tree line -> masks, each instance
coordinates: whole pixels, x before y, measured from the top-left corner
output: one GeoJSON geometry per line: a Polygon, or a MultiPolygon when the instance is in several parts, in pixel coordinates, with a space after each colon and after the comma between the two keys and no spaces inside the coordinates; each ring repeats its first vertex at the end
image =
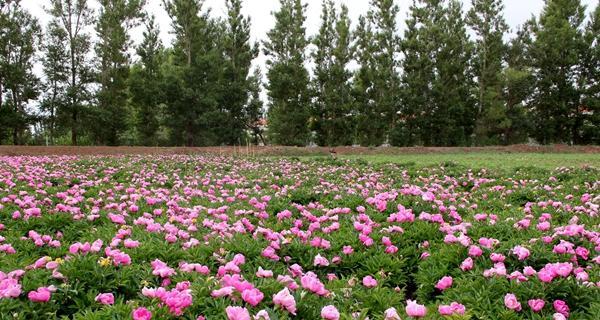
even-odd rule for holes
{"type": "Polygon", "coordinates": [[[155,17],[144,11],[146,0],[96,0],[99,10],[93,10],[88,0],[51,0],[46,10],[52,19],[43,29],[37,18],[22,7],[19,0],[0,0],[0,143],[23,144],[120,145],[175,145],[198,146],[262,143],[303,146],[311,144],[326,145],[464,146],[524,143],[533,139],[539,143],[600,144],[600,4],[588,15],[580,0],[547,0],[542,12],[511,32],[503,15],[503,0],[472,0],[471,9],[465,12],[459,0],[412,0],[402,33],[398,31],[399,9],[394,0],[370,0],[370,9],[353,24],[346,7],[331,0],[323,0],[319,31],[314,35],[307,35],[305,25],[307,5],[300,0],[279,0],[281,6],[273,14],[276,23],[262,43],[252,42],[250,18],[242,14],[243,0],[225,0],[226,16],[216,18],[201,0],[162,0],[170,19],[174,41],[169,45],[162,44],[155,17]],[[261,50],[267,57],[265,82],[260,68],[251,66],[261,50]],[[141,25],[145,30],[140,43],[134,46],[130,31],[141,25]],[[263,88],[268,97],[266,106],[260,96],[263,88]],[[39,64],[43,72],[33,72],[39,64]]]}

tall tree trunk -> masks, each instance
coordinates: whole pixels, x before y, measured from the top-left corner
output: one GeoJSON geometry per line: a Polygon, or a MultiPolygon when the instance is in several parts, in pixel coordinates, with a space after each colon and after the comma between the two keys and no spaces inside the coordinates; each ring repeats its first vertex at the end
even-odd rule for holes
{"type": "Polygon", "coordinates": [[[13,144],[15,145],[19,145],[20,143],[18,135],[18,128],[15,126],[13,129],[13,144]]]}
{"type": "MultiPolygon", "coordinates": [[[[71,142],[73,146],[77,146],[78,142],[78,127],[78,114],[76,97],[74,92],[72,92],[71,103],[72,122],[71,127],[71,142]]],[[[74,46],[75,48],[74,40],[74,36],[69,28],[69,38],[70,47],[71,79],[71,90],[76,90],[76,78],[77,70],[76,68],[74,46]]]]}
{"type": "Polygon", "coordinates": [[[77,146],[78,142],[77,141],[78,136],[77,123],[77,111],[73,109],[72,114],[71,134],[71,142],[73,146],[77,146]]]}

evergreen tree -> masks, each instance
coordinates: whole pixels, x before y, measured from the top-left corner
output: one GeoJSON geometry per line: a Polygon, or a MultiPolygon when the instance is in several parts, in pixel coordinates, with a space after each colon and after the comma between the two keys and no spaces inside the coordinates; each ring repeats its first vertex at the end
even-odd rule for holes
{"type": "MultiPolygon", "coordinates": [[[[415,141],[415,131],[420,133],[419,141],[425,145],[438,145],[445,146],[468,145],[474,129],[475,115],[475,107],[471,91],[473,87],[470,61],[472,53],[472,45],[466,32],[466,23],[462,13],[462,7],[458,1],[451,0],[446,3],[440,0],[425,1],[419,0],[413,2],[403,47],[405,55],[403,82],[403,114],[404,118],[394,136],[404,137],[408,141],[415,141]]],[[[391,142],[402,140],[397,138],[391,142]]]]}
{"type": "Polygon", "coordinates": [[[0,34],[0,81],[0,128],[0,136],[11,134],[13,145],[24,144],[24,133],[31,119],[26,107],[29,101],[37,98],[39,86],[39,80],[33,73],[34,58],[40,41],[41,29],[36,18],[22,8],[18,0],[1,5],[0,27],[2,34],[0,34]]]}
{"type": "Polygon", "coordinates": [[[577,120],[575,127],[579,129],[579,139],[578,143],[592,144],[600,144],[600,4],[598,4],[591,14],[585,29],[584,38],[584,46],[582,51],[580,76],[578,85],[582,93],[581,109],[580,116],[577,120]]]}
{"type": "Polygon", "coordinates": [[[581,56],[581,51],[584,46],[582,27],[585,9],[580,0],[547,0],[535,31],[535,39],[532,45],[532,58],[536,80],[536,87],[534,99],[535,128],[534,135],[539,142],[544,144],[560,142],[581,143],[580,133],[582,123],[581,119],[582,115],[580,90],[577,86],[577,72],[581,56]]]}
{"type": "Polygon", "coordinates": [[[439,38],[439,28],[441,17],[441,2],[430,2],[426,7],[414,0],[411,6],[403,41],[401,43],[401,50],[404,56],[403,65],[403,72],[401,80],[401,92],[402,104],[401,113],[402,117],[397,124],[391,138],[392,144],[398,146],[411,146],[417,144],[427,143],[430,134],[428,130],[426,118],[433,115],[433,102],[429,84],[433,81],[435,68],[433,61],[434,56],[432,50],[434,44],[439,38]],[[438,16],[433,15],[438,12],[438,16]]]}
{"type": "Polygon", "coordinates": [[[377,74],[376,69],[375,54],[375,45],[374,36],[371,24],[366,17],[360,16],[358,24],[355,33],[355,43],[353,49],[355,53],[355,58],[360,67],[355,73],[353,81],[352,94],[355,104],[354,108],[356,127],[355,139],[358,144],[365,146],[375,146],[380,145],[385,131],[384,122],[380,121],[381,115],[377,109],[376,101],[375,78],[377,74]]]}
{"type": "Polygon", "coordinates": [[[164,4],[171,19],[175,37],[173,48],[168,56],[162,86],[165,93],[167,124],[170,130],[172,144],[192,146],[214,145],[220,141],[219,128],[223,113],[218,110],[221,92],[220,81],[222,79],[223,49],[224,36],[226,29],[223,23],[211,19],[209,10],[202,12],[203,1],[197,0],[165,0],[164,4]]]}
{"type": "Polygon", "coordinates": [[[351,116],[353,105],[351,90],[351,72],[346,69],[352,58],[350,23],[347,6],[342,6],[338,16],[333,0],[328,0],[323,3],[322,13],[321,17],[322,21],[319,33],[313,41],[317,49],[312,55],[315,63],[315,79],[313,84],[315,95],[313,111],[314,119],[313,125],[317,134],[316,140],[318,144],[331,146],[342,145],[352,145],[353,124],[351,116]]]}
{"type": "Polygon", "coordinates": [[[505,65],[502,77],[503,87],[503,95],[502,97],[505,108],[506,115],[510,124],[509,126],[504,126],[503,140],[502,144],[513,144],[526,142],[532,129],[531,124],[531,115],[527,103],[531,98],[534,90],[535,80],[530,62],[531,60],[529,49],[531,45],[531,38],[532,28],[536,21],[530,20],[517,30],[516,36],[508,42],[505,65]]]}
{"type": "Polygon", "coordinates": [[[258,54],[258,45],[250,41],[250,32],[251,26],[250,19],[241,15],[242,4],[242,0],[226,0],[227,13],[226,22],[226,30],[223,44],[224,56],[223,75],[221,87],[221,97],[220,106],[224,116],[219,129],[220,142],[229,145],[243,144],[246,125],[246,119],[244,119],[244,106],[249,99],[250,73],[251,63],[258,54]]]}
{"type": "Polygon", "coordinates": [[[269,82],[267,87],[269,99],[269,135],[273,143],[284,145],[304,146],[310,141],[309,120],[310,115],[309,106],[311,99],[309,89],[309,75],[304,65],[306,56],[305,52],[308,42],[306,38],[304,25],[306,5],[302,4],[301,0],[280,0],[280,8],[274,15],[276,22],[275,27],[268,32],[268,41],[264,43],[264,53],[268,56],[267,64],[269,68],[267,75],[269,82]]]}
{"type": "Polygon", "coordinates": [[[67,36],[67,57],[69,78],[66,91],[67,101],[59,112],[68,115],[65,125],[70,127],[72,145],[77,145],[82,127],[82,116],[87,113],[86,107],[90,98],[89,87],[93,80],[91,69],[92,69],[88,56],[91,45],[90,36],[86,31],[93,21],[93,11],[89,6],[87,0],[50,0],[50,5],[49,12],[56,27],[63,29],[67,36]]]}
{"type": "Polygon", "coordinates": [[[381,115],[384,127],[383,136],[377,138],[386,141],[389,133],[396,123],[400,109],[399,80],[398,70],[399,64],[396,54],[399,51],[400,39],[397,35],[397,29],[396,22],[399,9],[394,0],[371,0],[372,11],[368,15],[375,29],[375,60],[376,64],[375,89],[376,103],[378,111],[381,115]]]}
{"type": "Polygon", "coordinates": [[[503,140],[502,135],[511,124],[507,116],[505,107],[501,98],[503,88],[502,83],[503,61],[506,51],[506,47],[503,38],[509,29],[502,14],[504,7],[502,0],[472,0],[472,9],[468,12],[467,21],[476,36],[474,63],[475,74],[478,80],[477,93],[478,102],[476,135],[478,144],[498,144],[503,140]]]}
{"type": "Polygon", "coordinates": [[[432,84],[432,92],[436,107],[432,120],[432,134],[434,135],[433,144],[440,146],[459,146],[470,145],[475,126],[476,112],[475,102],[472,95],[473,77],[470,64],[473,48],[466,31],[466,22],[463,16],[462,6],[458,0],[449,0],[444,10],[445,16],[441,24],[443,38],[435,52],[436,76],[432,84]]]}
{"type": "Polygon", "coordinates": [[[128,84],[135,115],[135,126],[139,142],[143,145],[150,146],[158,144],[157,134],[160,125],[159,121],[160,109],[160,105],[163,100],[161,88],[161,69],[163,50],[158,28],[155,22],[154,15],[145,22],[146,29],[143,34],[143,40],[136,50],[137,54],[141,60],[132,67],[128,84]]]}
{"type": "Polygon", "coordinates": [[[94,133],[96,141],[102,144],[115,145],[119,144],[120,134],[127,130],[130,113],[127,107],[128,94],[127,89],[127,80],[129,76],[130,64],[130,58],[128,52],[131,42],[128,32],[138,24],[143,15],[142,9],[146,0],[100,0],[100,14],[96,27],[99,41],[95,47],[99,62],[99,79],[100,89],[98,93],[98,106],[94,123],[94,133]]]}
{"type": "Polygon", "coordinates": [[[44,54],[42,61],[44,78],[43,89],[44,92],[41,98],[41,109],[47,113],[46,118],[45,125],[50,144],[55,144],[55,140],[60,124],[65,122],[64,118],[69,115],[64,114],[69,100],[66,93],[68,88],[69,78],[69,66],[68,59],[64,58],[68,56],[68,36],[65,30],[58,25],[57,21],[53,20],[48,24],[43,48],[44,54]]]}
{"type": "Polygon", "coordinates": [[[248,78],[249,84],[248,88],[249,92],[248,100],[244,108],[244,116],[246,129],[250,131],[252,138],[252,144],[258,145],[260,141],[263,145],[266,144],[263,133],[263,125],[264,117],[263,102],[260,96],[262,84],[262,76],[261,69],[258,67],[254,69],[253,74],[248,78]]]}

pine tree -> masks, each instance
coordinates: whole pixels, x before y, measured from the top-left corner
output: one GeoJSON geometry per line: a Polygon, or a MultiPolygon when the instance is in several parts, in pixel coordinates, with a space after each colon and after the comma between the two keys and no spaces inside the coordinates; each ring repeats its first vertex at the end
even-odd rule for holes
{"type": "Polygon", "coordinates": [[[506,67],[503,72],[502,79],[504,89],[502,98],[510,126],[504,126],[503,140],[502,144],[513,144],[526,142],[531,130],[531,117],[528,111],[527,101],[530,100],[534,90],[535,80],[530,62],[531,60],[529,49],[532,41],[531,36],[532,28],[535,22],[530,20],[517,31],[516,36],[508,43],[506,57],[506,67]]]}
{"type": "Polygon", "coordinates": [[[156,25],[154,16],[151,16],[145,23],[146,29],[143,34],[143,40],[136,50],[137,54],[141,60],[131,68],[131,73],[128,81],[128,85],[135,116],[135,122],[134,122],[138,137],[138,141],[143,145],[150,146],[158,144],[157,134],[160,124],[160,104],[164,100],[161,85],[162,78],[161,67],[164,49],[160,39],[158,26],[156,25]]]}
{"type": "Polygon", "coordinates": [[[313,126],[317,134],[316,140],[319,145],[335,146],[340,145],[352,145],[353,122],[351,116],[353,105],[351,90],[351,72],[346,69],[352,58],[350,23],[347,6],[342,6],[338,15],[333,1],[329,0],[323,3],[322,13],[321,17],[322,21],[319,33],[313,41],[317,49],[312,54],[315,64],[315,79],[313,83],[315,95],[313,110],[314,121],[313,126]]]}
{"type": "Polygon", "coordinates": [[[266,144],[264,137],[263,130],[264,130],[262,121],[264,120],[263,102],[260,96],[262,84],[262,75],[260,67],[256,67],[254,70],[252,75],[248,78],[249,86],[248,88],[249,92],[248,100],[244,108],[244,116],[246,129],[249,130],[252,137],[252,144],[258,145],[259,143],[266,144]]]}
{"type": "Polygon", "coordinates": [[[44,54],[42,61],[44,78],[43,89],[44,92],[42,96],[41,109],[47,113],[46,120],[46,128],[50,144],[54,144],[57,131],[67,115],[64,114],[69,100],[66,93],[68,88],[69,80],[69,66],[68,59],[64,58],[68,56],[68,36],[65,30],[58,25],[57,21],[53,20],[48,24],[43,48],[44,54]]]}
{"type": "MultiPolygon", "coordinates": [[[[31,120],[26,108],[27,103],[31,100],[37,98],[39,86],[39,80],[33,72],[34,58],[39,46],[41,31],[38,21],[28,12],[21,7],[18,0],[1,5],[0,27],[2,31],[0,45],[0,126],[4,127],[0,131],[10,129],[13,144],[17,145],[25,143],[23,134],[31,120]]],[[[0,137],[9,134],[9,132],[0,132],[0,137]]]]}
{"type": "Polygon", "coordinates": [[[409,140],[417,140],[414,136],[416,131],[420,133],[419,141],[425,145],[438,145],[445,146],[468,145],[474,128],[475,116],[475,106],[471,92],[473,87],[470,61],[472,53],[472,45],[466,32],[466,24],[460,3],[452,0],[447,3],[441,0],[424,1],[420,0],[413,3],[403,48],[405,55],[403,82],[403,114],[405,118],[396,134],[409,140]]]}
{"type": "Polygon", "coordinates": [[[356,40],[353,49],[355,53],[355,58],[360,67],[354,74],[352,93],[355,104],[354,112],[356,119],[356,128],[355,139],[358,144],[365,146],[375,146],[380,145],[385,131],[384,122],[380,121],[381,116],[376,107],[376,90],[374,90],[376,73],[376,64],[374,56],[375,48],[374,36],[371,24],[366,17],[360,16],[358,24],[355,33],[356,40]]]}
{"type": "Polygon", "coordinates": [[[90,85],[93,81],[92,72],[92,67],[88,57],[90,52],[91,44],[90,36],[86,31],[93,21],[93,11],[89,6],[87,0],[50,0],[50,7],[48,11],[52,17],[52,20],[56,27],[63,29],[67,36],[67,55],[69,78],[66,91],[68,99],[62,110],[58,111],[67,115],[65,125],[69,127],[71,132],[71,145],[77,145],[83,128],[82,121],[82,116],[86,114],[90,98],[90,85]]]}
{"type": "Polygon", "coordinates": [[[218,109],[222,91],[220,84],[222,78],[223,52],[223,45],[226,28],[223,23],[210,18],[210,10],[203,11],[202,5],[204,1],[196,0],[165,0],[164,4],[171,19],[175,35],[173,47],[168,56],[162,86],[165,93],[166,111],[166,124],[170,130],[171,138],[171,143],[178,145],[194,146],[213,145],[220,141],[219,132],[219,126],[223,120],[222,113],[218,109]]]}
{"type": "Polygon", "coordinates": [[[393,0],[371,0],[371,9],[368,14],[368,18],[373,28],[374,44],[373,52],[374,58],[374,85],[373,90],[374,92],[377,121],[381,121],[380,127],[375,136],[371,137],[371,144],[380,145],[388,140],[388,136],[397,121],[400,108],[400,97],[399,92],[400,84],[398,72],[399,63],[396,54],[399,50],[400,39],[397,35],[397,31],[396,20],[399,9],[393,0]]]}
{"type": "Polygon", "coordinates": [[[129,76],[130,62],[128,51],[131,45],[130,37],[128,33],[131,28],[136,27],[143,16],[142,8],[145,4],[145,0],[100,0],[100,14],[96,27],[99,41],[95,47],[99,62],[99,79],[100,89],[97,95],[98,101],[98,106],[94,123],[94,134],[97,142],[102,144],[115,145],[119,144],[120,134],[127,130],[130,113],[127,107],[128,94],[127,89],[127,80],[129,76]]]}
{"type": "Polygon", "coordinates": [[[237,145],[245,143],[244,140],[246,122],[244,118],[244,106],[248,99],[249,94],[250,78],[249,80],[251,64],[258,54],[258,47],[257,43],[251,43],[250,36],[251,23],[249,18],[243,16],[241,12],[242,6],[242,0],[226,0],[227,13],[226,22],[226,31],[223,45],[225,61],[223,67],[223,75],[221,87],[221,110],[224,115],[219,132],[220,142],[229,145],[237,145]]]}
{"type": "Polygon", "coordinates": [[[497,144],[501,142],[505,128],[510,127],[510,121],[506,115],[506,110],[501,98],[503,89],[502,84],[503,59],[506,52],[506,47],[503,38],[509,29],[502,14],[504,7],[502,0],[472,0],[472,7],[467,16],[467,22],[476,35],[474,63],[475,74],[478,80],[477,95],[478,102],[476,135],[478,144],[497,144]]]}
{"type": "Polygon", "coordinates": [[[310,115],[309,106],[311,99],[309,89],[309,75],[304,65],[306,56],[305,52],[308,42],[304,25],[306,5],[302,4],[301,0],[280,0],[280,9],[273,14],[276,21],[275,27],[268,32],[268,40],[264,44],[264,53],[268,57],[267,64],[269,68],[267,75],[269,82],[267,86],[269,99],[268,119],[269,123],[269,136],[274,144],[304,146],[310,141],[309,120],[310,115]]]}
{"type": "Polygon", "coordinates": [[[470,64],[473,48],[466,31],[466,22],[463,16],[462,6],[458,0],[449,0],[444,12],[445,16],[441,24],[443,38],[439,45],[439,49],[435,50],[437,54],[435,60],[437,76],[432,84],[432,93],[434,97],[436,108],[433,119],[434,145],[445,146],[459,146],[470,145],[475,125],[476,113],[476,108],[472,93],[473,84],[470,64]]]}
{"type": "Polygon", "coordinates": [[[539,142],[544,144],[560,142],[580,143],[581,118],[580,91],[576,85],[577,71],[582,48],[584,48],[582,28],[584,17],[585,9],[580,0],[547,0],[535,31],[535,39],[532,46],[533,65],[535,69],[536,83],[536,93],[534,97],[535,123],[535,137],[539,142]]]}
{"type": "Polygon", "coordinates": [[[402,64],[403,72],[401,80],[401,94],[402,104],[401,113],[402,117],[398,122],[391,136],[391,144],[398,146],[411,146],[426,143],[430,134],[427,130],[425,119],[433,114],[433,104],[430,85],[434,77],[435,68],[432,60],[433,56],[429,42],[434,34],[432,28],[439,26],[439,21],[434,20],[433,14],[442,10],[433,10],[440,4],[432,2],[429,7],[419,5],[418,1],[413,1],[407,21],[407,25],[401,45],[401,49],[404,59],[402,64]]]}
{"type": "Polygon", "coordinates": [[[581,68],[578,86],[583,95],[581,105],[582,109],[576,127],[580,128],[578,143],[593,144],[600,144],[600,4],[598,4],[591,14],[585,29],[584,38],[585,45],[582,51],[583,55],[580,59],[581,63],[581,68]]]}

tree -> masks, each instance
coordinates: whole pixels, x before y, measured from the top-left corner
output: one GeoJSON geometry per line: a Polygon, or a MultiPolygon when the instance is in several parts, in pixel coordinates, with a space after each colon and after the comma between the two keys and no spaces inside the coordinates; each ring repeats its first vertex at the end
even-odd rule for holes
{"type": "Polygon", "coordinates": [[[129,113],[127,109],[128,94],[127,89],[127,80],[129,76],[130,60],[128,53],[131,42],[128,32],[138,24],[143,15],[142,9],[146,0],[100,0],[100,14],[96,27],[99,40],[96,46],[96,51],[99,62],[99,79],[100,89],[97,95],[98,99],[98,106],[94,123],[94,133],[96,141],[102,144],[115,145],[119,144],[120,135],[128,126],[129,113]]]}
{"type": "Polygon", "coordinates": [[[510,122],[506,115],[506,110],[501,98],[503,88],[502,83],[503,61],[506,51],[506,47],[503,38],[509,29],[502,14],[504,7],[502,0],[472,0],[472,7],[467,16],[467,22],[476,35],[474,63],[474,69],[478,84],[476,91],[478,99],[477,122],[476,134],[478,144],[497,144],[501,142],[504,129],[510,126],[510,122]]]}
{"type": "Polygon", "coordinates": [[[544,144],[560,142],[580,143],[582,139],[580,134],[582,122],[581,93],[577,85],[577,72],[581,56],[581,51],[584,46],[582,27],[584,19],[585,7],[581,5],[580,0],[547,0],[545,6],[534,31],[535,39],[532,45],[532,58],[536,80],[536,90],[534,98],[535,130],[534,135],[539,142],[544,144]]]}
{"type": "Polygon", "coordinates": [[[258,67],[254,69],[253,74],[248,78],[249,84],[249,94],[247,102],[244,109],[244,118],[246,122],[246,129],[250,131],[254,145],[258,145],[260,140],[263,145],[267,143],[264,138],[263,125],[264,115],[263,102],[260,96],[262,84],[262,76],[261,69],[258,67]]]}
{"type": "Polygon", "coordinates": [[[68,59],[64,58],[68,56],[68,35],[64,29],[58,24],[56,20],[51,20],[47,27],[46,36],[46,40],[43,47],[44,55],[42,59],[43,71],[45,80],[43,84],[43,92],[41,103],[41,109],[47,113],[46,118],[46,129],[50,144],[54,144],[59,123],[64,123],[65,112],[69,99],[66,93],[68,89],[69,79],[69,66],[68,59]]]}
{"type": "Polygon", "coordinates": [[[582,93],[581,104],[582,108],[578,122],[574,127],[579,128],[579,143],[586,143],[600,144],[600,43],[600,3],[592,12],[589,20],[586,26],[584,36],[584,46],[582,52],[581,63],[581,67],[578,87],[582,93]]]}
{"type": "Polygon", "coordinates": [[[374,55],[375,47],[374,36],[371,24],[364,16],[360,16],[358,24],[355,33],[356,40],[353,49],[355,53],[355,58],[360,66],[354,75],[352,94],[355,104],[354,111],[356,119],[356,128],[355,139],[358,144],[365,146],[376,146],[382,144],[382,139],[385,129],[383,121],[378,121],[381,115],[378,111],[375,103],[377,90],[374,90],[376,74],[376,65],[374,55]]]}
{"type": "Polygon", "coordinates": [[[82,114],[86,113],[85,108],[90,97],[89,86],[93,82],[92,69],[88,56],[91,45],[90,35],[85,31],[93,22],[93,11],[89,6],[87,0],[50,0],[50,5],[49,12],[57,28],[62,28],[67,35],[67,57],[68,63],[69,81],[66,91],[68,101],[63,107],[65,113],[69,115],[69,121],[65,124],[71,128],[71,145],[77,145],[80,133],[82,129],[82,114]]]}
{"type": "Polygon", "coordinates": [[[250,73],[251,63],[258,54],[258,44],[250,41],[250,32],[251,26],[249,17],[245,17],[241,14],[242,4],[242,0],[226,0],[227,13],[226,22],[226,29],[223,44],[224,55],[223,76],[221,81],[220,108],[224,116],[219,129],[220,142],[229,145],[242,144],[246,126],[246,119],[244,119],[244,106],[249,99],[250,73]]]}
{"type": "MultiPolygon", "coordinates": [[[[39,79],[33,73],[34,58],[40,41],[41,29],[37,20],[20,6],[20,1],[14,1],[1,5],[0,28],[2,33],[0,43],[0,125],[4,128],[10,128],[14,145],[24,144],[23,134],[31,120],[26,108],[29,101],[35,99],[38,94],[39,79]]],[[[1,137],[9,132],[0,132],[1,137]]]]}
{"type": "Polygon", "coordinates": [[[398,146],[411,146],[417,144],[427,143],[431,134],[427,126],[427,117],[432,116],[434,111],[434,103],[430,88],[434,77],[435,68],[434,63],[433,47],[440,37],[439,35],[442,16],[441,2],[430,2],[427,7],[414,0],[411,6],[407,25],[401,45],[401,50],[404,56],[402,67],[403,71],[401,82],[401,95],[402,105],[401,112],[402,118],[398,121],[391,137],[392,144],[398,146]]]}
{"type": "Polygon", "coordinates": [[[502,144],[513,144],[526,142],[531,128],[531,118],[527,108],[527,103],[531,98],[535,85],[535,80],[530,63],[531,59],[530,52],[532,27],[535,25],[535,21],[531,20],[526,23],[516,32],[516,36],[508,43],[505,62],[506,66],[503,71],[502,77],[503,87],[503,93],[502,98],[505,109],[505,113],[510,125],[503,125],[502,144]]]}
{"type": "Polygon", "coordinates": [[[273,14],[276,21],[274,28],[268,32],[268,40],[264,44],[264,53],[268,57],[267,64],[269,68],[267,75],[269,82],[267,86],[269,99],[269,135],[275,144],[302,146],[306,145],[310,140],[309,121],[310,114],[309,109],[310,100],[309,81],[309,75],[304,65],[306,56],[305,51],[309,41],[306,39],[304,26],[306,5],[302,4],[301,0],[280,0],[280,9],[273,14]]]}
{"type": "Polygon", "coordinates": [[[394,126],[397,120],[400,109],[399,92],[399,77],[398,72],[399,62],[395,53],[399,51],[400,39],[397,35],[397,30],[396,21],[399,8],[394,2],[394,0],[371,0],[371,11],[367,14],[374,28],[374,37],[375,43],[374,58],[376,74],[374,80],[375,102],[377,111],[384,126],[380,136],[374,138],[382,143],[386,141],[391,130],[394,126]]]}
{"type": "Polygon", "coordinates": [[[162,79],[161,66],[163,62],[163,53],[164,49],[160,39],[159,31],[153,15],[145,23],[146,29],[143,34],[143,40],[136,50],[140,60],[131,69],[128,85],[135,116],[134,117],[134,122],[139,143],[146,146],[157,145],[157,133],[160,125],[159,121],[160,105],[164,99],[161,89],[161,83],[162,79]]]}
{"type": "Polygon", "coordinates": [[[219,128],[223,117],[218,108],[222,92],[221,88],[222,70],[220,66],[224,65],[223,52],[224,35],[226,28],[222,22],[211,19],[209,10],[202,12],[202,1],[196,0],[165,0],[164,4],[171,19],[175,37],[173,48],[166,58],[165,73],[162,86],[165,93],[166,109],[166,124],[170,130],[172,144],[194,146],[205,145],[214,145],[220,141],[219,128]]]}
{"type": "MultiPolygon", "coordinates": [[[[470,61],[472,53],[472,45],[466,32],[466,24],[459,1],[450,0],[447,4],[441,0],[428,1],[420,0],[413,2],[404,42],[402,47],[405,55],[403,81],[403,120],[393,136],[405,137],[406,141],[416,141],[415,132],[419,133],[421,143],[425,145],[455,146],[456,145],[469,145],[475,122],[475,106],[471,92],[473,87],[470,61]]],[[[401,138],[395,138],[393,142],[401,140],[401,138]]]]}
{"type": "Polygon", "coordinates": [[[432,93],[434,97],[436,108],[432,122],[433,145],[450,146],[470,145],[471,137],[475,126],[476,112],[475,102],[472,95],[472,90],[474,86],[472,72],[470,64],[473,48],[466,31],[466,23],[463,15],[461,3],[457,0],[449,0],[444,10],[445,14],[442,23],[442,38],[438,48],[433,52],[437,52],[435,59],[436,69],[436,76],[432,85],[432,93]]]}
{"type": "Polygon", "coordinates": [[[322,21],[319,33],[315,38],[313,42],[317,49],[312,54],[315,64],[315,78],[313,85],[315,95],[313,111],[314,119],[313,125],[317,134],[317,144],[330,146],[343,145],[351,145],[354,137],[349,133],[353,132],[353,122],[351,116],[353,105],[351,81],[352,74],[347,68],[352,59],[350,23],[347,6],[342,6],[339,15],[332,0],[327,0],[323,5],[321,17],[322,21]]]}

